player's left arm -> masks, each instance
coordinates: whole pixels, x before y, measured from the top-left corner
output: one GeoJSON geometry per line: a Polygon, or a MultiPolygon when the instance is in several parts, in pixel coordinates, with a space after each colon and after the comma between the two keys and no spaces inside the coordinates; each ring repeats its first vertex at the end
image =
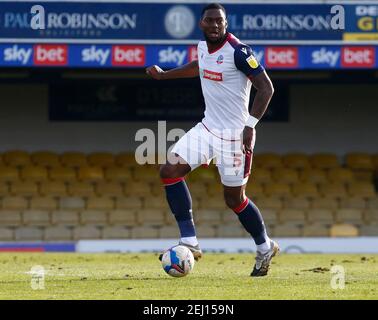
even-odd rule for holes
{"type": "Polygon", "coordinates": [[[256,89],[256,93],[251,110],[251,113],[248,119],[245,127],[243,131],[243,152],[251,152],[253,151],[255,136],[255,127],[258,122],[263,116],[274,93],[274,88],[272,83],[264,68],[255,58],[251,48],[243,45],[236,49],[234,55],[236,67],[249,78],[256,89]]]}

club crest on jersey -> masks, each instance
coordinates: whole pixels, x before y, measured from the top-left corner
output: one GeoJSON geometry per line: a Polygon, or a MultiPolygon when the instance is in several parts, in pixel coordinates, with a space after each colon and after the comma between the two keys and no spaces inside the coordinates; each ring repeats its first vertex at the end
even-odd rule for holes
{"type": "Polygon", "coordinates": [[[224,60],[224,59],[223,55],[219,55],[221,56],[218,56],[216,63],[218,64],[222,64],[224,60]]]}
{"type": "Polygon", "coordinates": [[[253,55],[250,55],[246,60],[249,65],[251,68],[256,69],[258,66],[259,65],[256,59],[253,55]]]}

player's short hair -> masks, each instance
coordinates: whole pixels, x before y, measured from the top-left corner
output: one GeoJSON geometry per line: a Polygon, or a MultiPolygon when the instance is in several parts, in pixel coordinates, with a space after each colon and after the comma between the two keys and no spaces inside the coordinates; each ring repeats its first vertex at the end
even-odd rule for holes
{"type": "Polygon", "coordinates": [[[212,9],[218,9],[223,11],[226,17],[226,11],[224,7],[220,4],[216,3],[212,3],[207,5],[203,8],[201,15],[201,19],[202,18],[207,10],[212,9]]]}

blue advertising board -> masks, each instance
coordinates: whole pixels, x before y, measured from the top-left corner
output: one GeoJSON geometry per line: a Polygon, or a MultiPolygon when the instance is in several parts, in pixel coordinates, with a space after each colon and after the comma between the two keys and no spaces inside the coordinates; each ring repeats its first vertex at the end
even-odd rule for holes
{"type": "MultiPolygon", "coordinates": [[[[83,44],[36,44],[11,43],[7,44],[0,44],[0,67],[62,67],[85,68],[143,68],[155,64],[165,68],[172,68],[177,67],[197,59],[197,47],[190,45],[121,45],[83,44]]],[[[360,69],[378,69],[378,46],[317,45],[311,46],[261,46],[252,46],[256,58],[268,69],[360,69]]]]}
{"type": "MultiPolygon", "coordinates": [[[[0,0],[0,42],[28,43],[58,43],[133,44],[194,44],[203,37],[197,25],[204,5],[201,1],[180,2],[156,1],[138,3],[133,1],[46,1],[8,1],[0,0]]],[[[378,6],[376,1],[358,1],[354,2],[332,1],[307,2],[293,1],[282,2],[246,1],[238,1],[222,2],[227,10],[228,30],[247,43],[271,45],[286,44],[342,44],[353,41],[361,41],[364,45],[368,42],[378,44],[378,6]]]]}

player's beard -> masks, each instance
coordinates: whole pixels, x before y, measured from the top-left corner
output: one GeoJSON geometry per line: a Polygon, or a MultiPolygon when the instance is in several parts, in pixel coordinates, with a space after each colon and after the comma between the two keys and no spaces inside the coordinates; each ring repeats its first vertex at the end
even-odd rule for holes
{"type": "Polygon", "coordinates": [[[222,36],[221,36],[217,39],[216,40],[212,39],[211,39],[207,36],[205,32],[203,32],[204,37],[206,41],[207,42],[211,44],[216,45],[223,43],[227,35],[226,31],[222,36]]]}

